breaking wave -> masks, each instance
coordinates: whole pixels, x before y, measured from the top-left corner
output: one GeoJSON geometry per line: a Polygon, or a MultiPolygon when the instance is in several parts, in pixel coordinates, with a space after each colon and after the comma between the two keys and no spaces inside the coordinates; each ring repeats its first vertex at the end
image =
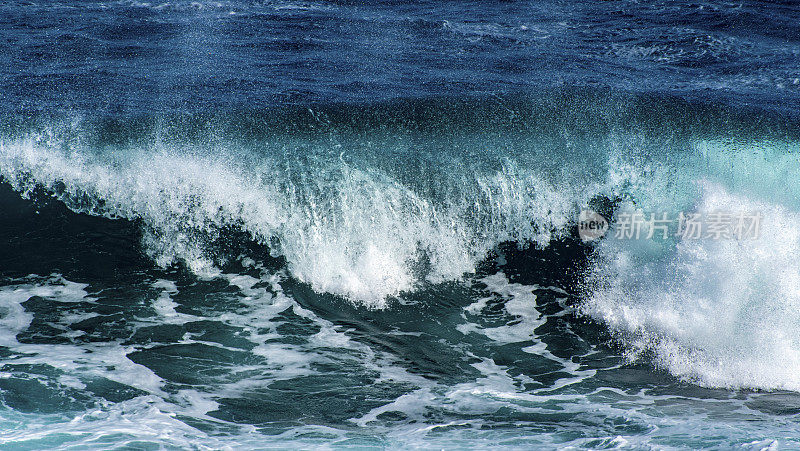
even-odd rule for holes
{"type": "Polygon", "coordinates": [[[133,221],[142,228],[142,249],[160,266],[183,264],[200,277],[216,277],[227,261],[259,258],[226,249],[232,232],[241,233],[273,256],[284,259],[291,276],[320,292],[332,293],[371,307],[386,308],[394,297],[438,283],[458,280],[490,258],[502,265],[502,243],[546,248],[551,242],[573,238],[579,210],[588,206],[609,215],[628,210],[664,213],[757,210],[763,214],[762,234],[758,240],[624,240],[611,233],[591,246],[591,268],[585,276],[581,311],[609,327],[633,358],[646,356],[675,375],[703,385],[799,390],[800,332],[800,247],[798,189],[785,182],[799,175],[798,144],[785,127],[765,119],[736,121],[724,112],[666,101],[658,118],[637,117],[640,99],[614,99],[589,115],[584,107],[592,101],[558,97],[532,103],[501,100],[475,105],[390,105],[377,112],[344,112],[325,108],[301,111],[278,127],[271,118],[262,123],[242,116],[199,123],[152,121],[148,125],[94,124],[64,120],[6,133],[0,142],[0,176],[18,192],[29,198],[44,190],[77,212],[133,221]],[[106,136],[115,127],[127,130],[121,135],[106,136]],[[701,119],[686,123],[687,111],[701,119]],[[252,128],[235,128],[238,119],[252,128]]]}

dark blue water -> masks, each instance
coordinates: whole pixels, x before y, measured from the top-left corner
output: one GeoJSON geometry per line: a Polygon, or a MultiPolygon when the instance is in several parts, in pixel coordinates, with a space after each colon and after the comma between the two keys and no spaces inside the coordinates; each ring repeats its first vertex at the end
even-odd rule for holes
{"type": "Polygon", "coordinates": [[[794,182],[800,177],[800,7],[793,2],[268,2],[86,2],[0,2],[0,369],[0,447],[93,449],[355,447],[366,448],[475,448],[791,449],[800,445],[800,191],[794,182]],[[634,214],[759,214],[760,230],[752,239],[716,239],[712,236],[625,239],[623,219],[634,214]],[[590,243],[581,239],[578,214],[591,207],[610,222],[610,233],[590,243]]]}
{"type": "Polygon", "coordinates": [[[793,2],[698,2],[694,3],[613,1],[599,2],[297,2],[2,2],[3,41],[2,100],[4,110],[76,110],[115,114],[126,112],[200,111],[235,107],[262,108],[285,103],[371,102],[384,99],[497,94],[566,86],[594,86],[640,93],[669,93],[690,99],[746,105],[794,113],[798,94],[798,9],[793,2]]]}

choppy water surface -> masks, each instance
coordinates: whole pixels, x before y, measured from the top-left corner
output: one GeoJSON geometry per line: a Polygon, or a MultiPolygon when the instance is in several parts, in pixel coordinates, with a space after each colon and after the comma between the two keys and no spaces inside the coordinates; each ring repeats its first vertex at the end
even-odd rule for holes
{"type": "Polygon", "coordinates": [[[698,448],[790,449],[800,446],[800,228],[800,160],[799,10],[794,4],[706,2],[678,6],[671,3],[595,2],[480,3],[96,2],[0,2],[0,180],[0,445],[10,448],[76,448],[463,447],[698,448]],[[619,219],[636,210],[670,215],[757,211],[762,219],[757,239],[624,239],[619,219]],[[590,206],[611,220],[606,237],[587,244],[578,238],[579,211],[590,206]]]}

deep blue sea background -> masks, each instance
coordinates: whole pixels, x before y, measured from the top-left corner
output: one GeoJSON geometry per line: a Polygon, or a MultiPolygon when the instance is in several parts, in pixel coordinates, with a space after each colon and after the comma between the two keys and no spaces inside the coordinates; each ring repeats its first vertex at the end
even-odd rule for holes
{"type": "Polygon", "coordinates": [[[800,187],[800,5],[793,1],[634,1],[373,2],[205,1],[0,1],[0,449],[185,449],[341,448],[792,449],[800,446],[800,187]],[[759,213],[763,218],[760,236],[754,240],[621,239],[614,234],[620,212],[759,213]],[[588,207],[612,222],[607,237],[587,244],[577,237],[577,214],[588,207]]]}
{"type": "Polygon", "coordinates": [[[3,2],[2,104],[5,110],[72,110],[111,114],[181,111],[195,112],[213,108],[261,108],[288,103],[373,102],[386,99],[511,93],[552,87],[589,86],[652,94],[674,94],[690,99],[774,109],[787,114],[795,114],[798,91],[798,9],[794,2],[696,2],[692,3],[615,1],[469,2],[3,2]]]}

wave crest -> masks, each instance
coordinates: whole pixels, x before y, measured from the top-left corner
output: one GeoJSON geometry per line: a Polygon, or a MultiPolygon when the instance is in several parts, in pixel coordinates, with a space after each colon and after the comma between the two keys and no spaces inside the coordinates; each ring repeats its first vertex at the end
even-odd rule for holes
{"type": "Polygon", "coordinates": [[[293,275],[318,291],[342,295],[375,306],[381,306],[387,298],[426,282],[452,280],[473,269],[495,245],[508,240],[544,244],[564,230],[574,213],[573,198],[530,171],[525,171],[508,162],[495,173],[471,175],[445,197],[427,198],[380,169],[355,167],[341,158],[315,161],[288,169],[275,159],[243,160],[224,153],[173,151],[162,147],[126,149],[101,155],[65,149],[48,141],[29,138],[0,142],[0,173],[18,191],[28,195],[37,187],[44,187],[75,211],[143,222],[145,251],[162,267],[181,261],[199,276],[214,276],[219,272],[213,245],[225,228],[233,227],[247,232],[251,238],[285,257],[293,275]]]}

